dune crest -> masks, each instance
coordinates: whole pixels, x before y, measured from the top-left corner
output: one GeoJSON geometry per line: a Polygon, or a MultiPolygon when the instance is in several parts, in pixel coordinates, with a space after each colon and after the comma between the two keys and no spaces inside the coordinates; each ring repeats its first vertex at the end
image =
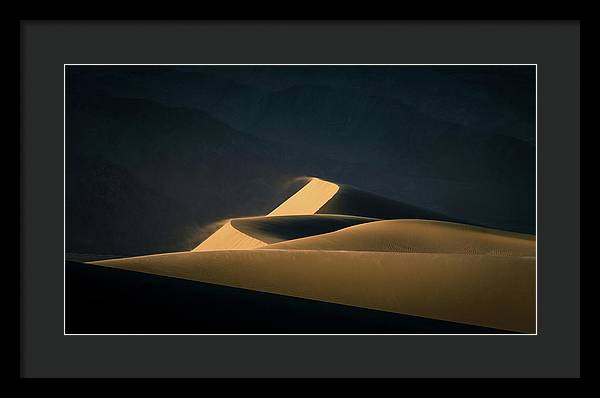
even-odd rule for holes
{"type": "Polygon", "coordinates": [[[336,184],[313,177],[306,185],[267,215],[269,216],[282,215],[307,215],[316,213],[339,191],[340,187],[336,184]]]}
{"type": "Polygon", "coordinates": [[[265,224],[268,218],[285,216],[292,217],[312,216],[316,215],[336,217],[352,217],[367,218],[373,221],[380,219],[425,219],[456,222],[461,221],[435,212],[359,190],[351,186],[341,185],[311,176],[307,184],[265,216],[261,216],[263,220],[245,218],[233,219],[191,251],[253,249],[283,240],[294,239],[330,232],[358,223],[353,221],[335,228],[321,230],[317,225],[321,220],[314,217],[315,227],[307,227],[300,218],[288,226],[288,232],[292,232],[288,238],[272,240],[272,234],[268,233],[266,240],[258,236],[264,236],[256,231],[258,224],[265,224]],[[293,232],[306,231],[302,234],[293,237],[293,232]],[[313,229],[312,233],[305,232],[313,229]],[[249,228],[243,227],[251,224],[249,228]]]}
{"type": "MultiPolygon", "coordinates": [[[[339,190],[339,186],[333,183],[312,177],[306,185],[268,214],[267,217],[273,216],[294,215],[313,215],[330,200],[339,190]]],[[[252,249],[260,247],[273,242],[264,242],[248,235],[237,229],[232,221],[229,221],[213,234],[193,249],[194,252],[200,251],[217,250],[229,250],[252,249]]]]}
{"type": "Polygon", "coordinates": [[[261,248],[264,249],[311,250],[379,251],[388,252],[466,254],[475,255],[531,257],[535,256],[535,236],[521,234],[486,228],[448,222],[429,220],[406,220],[385,220],[352,226],[328,233],[275,243],[261,248]]]}
{"type": "Polygon", "coordinates": [[[198,251],[221,250],[229,249],[229,250],[252,249],[267,245],[267,243],[254,238],[243,233],[236,229],[231,225],[231,221],[228,222],[191,251],[197,252],[198,251]]]}
{"type": "Polygon", "coordinates": [[[359,224],[376,221],[380,219],[353,216],[333,215],[296,215],[294,216],[266,216],[239,218],[230,220],[217,231],[204,241],[192,251],[253,249],[263,247],[269,244],[332,232],[340,229],[359,224]]]}

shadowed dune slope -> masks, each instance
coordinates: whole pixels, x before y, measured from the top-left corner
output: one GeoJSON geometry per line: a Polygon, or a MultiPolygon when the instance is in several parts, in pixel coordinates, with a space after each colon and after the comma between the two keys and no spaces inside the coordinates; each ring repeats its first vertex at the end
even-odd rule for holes
{"type": "Polygon", "coordinates": [[[338,215],[298,215],[296,216],[273,216],[242,218],[231,220],[231,225],[239,231],[245,234],[268,244],[327,233],[335,231],[355,225],[377,221],[379,219],[363,217],[338,215]]]}
{"type": "Polygon", "coordinates": [[[225,251],[187,252],[127,258],[94,262],[92,264],[113,267],[222,285],[392,312],[521,332],[533,332],[535,328],[535,259],[526,257],[477,256],[460,254],[322,251],[301,250],[232,250],[225,251]]]}
{"type": "Polygon", "coordinates": [[[461,222],[462,221],[434,211],[407,204],[367,192],[362,191],[350,186],[344,185],[339,185],[339,189],[333,197],[316,212],[320,214],[342,214],[387,219],[401,219],[406,218],[461,222]]]}
{"type": "Polygon", "coordinates": [[[350,227],[329,233],[277,243],[262,247],[261,249],[324,250],[365,251],[430,253],[449,253],[473,255],[510,256],[535,257],[535,237],[531,235],[520,234],[473,226],[448,222],[424,220],[385,220],[350,227]]]}
{"type": "MultiPolygon", "coordinates": [[[[308,183],[297,192],[281,204],[265,217],[289,215],[312,215],[336,194],[339,188],[336,184],[316,178],[310,178],[308,183]]],[[[254,238],[252,236],[240,231],[233,225],[232,220],[228,222],[192,250],[192,251],[225,250],[253,249],[269,243],[281,240],[273,239],[264,242],[254,238]]],[[[241,225],[246,226],[245,231],[252,230],[248,222],[241,222],[241,225]]],[[[295,237],[308,236],[306,235],[294,235],[295,237]]],[[[334,230],[337,228],[329,229],[329,231],[334,230]]]]}
{"type": "Polygon", "coordinates": [[[462,221],[434,211],[407,204],[357,189],[351,186],[326,181],[312,176],[307,184],[269,214],[269,216],[278,215],[340,214],[385,219],[391,219],[410,218],[460,222],[462,221]]]}

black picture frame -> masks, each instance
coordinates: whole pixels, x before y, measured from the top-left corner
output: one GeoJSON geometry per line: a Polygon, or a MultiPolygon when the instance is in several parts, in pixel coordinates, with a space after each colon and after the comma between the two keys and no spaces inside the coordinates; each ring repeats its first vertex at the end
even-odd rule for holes
{"type": "Polygon", "coordinates": [[[20,340],[20,375],[26,377],[452,377],[578,377],[580,369],[580,21],[20,21],[21,164],[20,340]],[[538,334],[529,336],[65,336],[63,332],[64,187],[63,182],[63,65],[79,63],[153,64],[168,63],[310,63],[537,64],[538,92],[537,149],[538,191],[538,334]]]}

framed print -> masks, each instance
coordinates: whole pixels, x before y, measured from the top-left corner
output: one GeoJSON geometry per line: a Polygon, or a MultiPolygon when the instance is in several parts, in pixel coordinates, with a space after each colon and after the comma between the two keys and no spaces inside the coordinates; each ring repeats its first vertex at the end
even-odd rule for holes
{"type": "Polygon", "coordinates": [[[316,65],[65,65],[65,230],[66,238],[65,333],[84,334],[437,334],[536,333],[535,175],[536,65],[316,65]]]}
{"type": "Polygon", "coordinates": [[[579,187],[580,21],[184,21],[21,21],[21,376],[35,377],[579,377],[580,330],[579,187]]]}

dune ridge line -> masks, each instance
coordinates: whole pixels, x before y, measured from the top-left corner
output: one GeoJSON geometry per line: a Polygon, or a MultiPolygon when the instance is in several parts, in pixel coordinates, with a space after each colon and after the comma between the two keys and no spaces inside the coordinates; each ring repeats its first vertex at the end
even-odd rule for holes
{"type": "MultiPolygon", "coordinates": [[[[340,187],[336,184],[313,177],[312,177],[309,182],[293,195],[268,214],[267,217],[273,216],[292,215],[313,215],[322,207],[339,191],[340,187]]],[[[235,227],[230,220],[226,222],[223,226],[193,249],[192,252],[215,250],[230,250],[253,249],[267,245],[268,243],[246,234],[235,227]]]]}
{"type": "Polygon", "coordinates": [[[529,257],[535,256],[535,236],[504,231],[481,227],[442,221],[410,219],[402,220],[380,220],[351,226],[332,232],[269,244],[260,248],[261,250],[274,249],[299,250],[345,251],[394,252],[417,253],[437,253],[496,256],[529,257]]]}
{"type": "Polygon", "coordinates": [[[340,189],[339,185],[313,177],[308,183],[297,192],[268,214],[269,216],[282,215],[299,215],[316,214],[340,189]]]}

